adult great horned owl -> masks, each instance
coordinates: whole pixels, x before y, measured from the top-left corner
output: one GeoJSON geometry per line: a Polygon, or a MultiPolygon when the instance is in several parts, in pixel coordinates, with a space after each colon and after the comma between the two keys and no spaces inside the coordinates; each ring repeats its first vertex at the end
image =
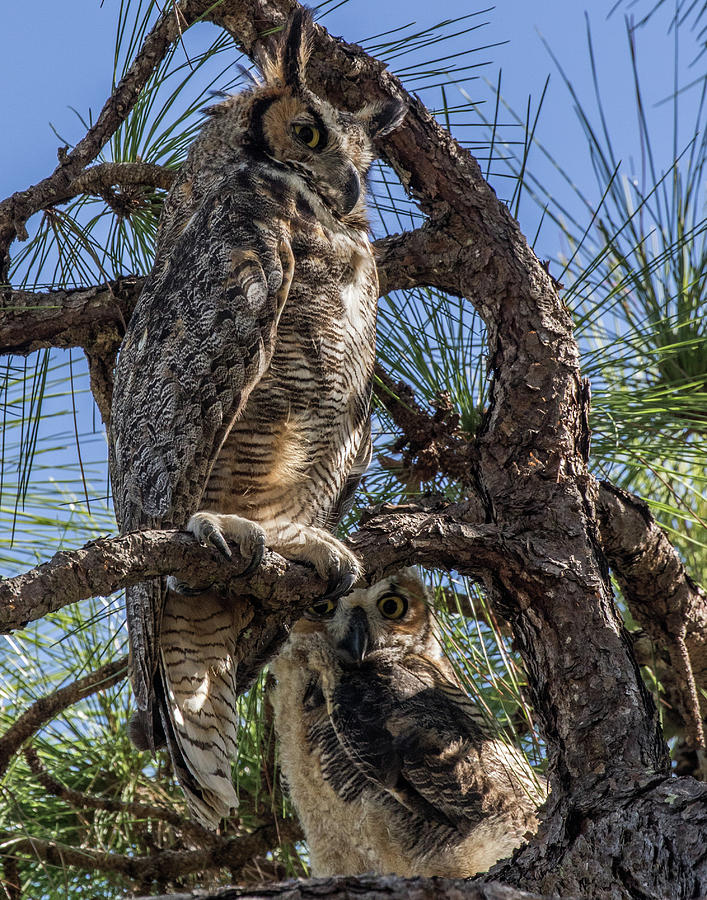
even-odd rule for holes
{"type": "Polygon", "coordinates": [[[524,757],[500,738],[458,684],[451,666],[442,653],[435,624],[422,583],[410,568],[338,600],[316,603],[295,627],[271,669],[278,682],[272,693],[282,772],[306,835],[313,875],[376,873],[405,875],[467,877],[483,871],[510,854],[537,825],[535,810],[545,797],[524,757]]]}
{"type": "MultiPolygon", "coordinates": [[[[309,562],[327,579],[329,597],[347,591],[361,572],[357,560],[331,533],[370,457],[369,403],[374,356],[377,274],[368,238],[363,183],[373,158],[372,139],[399,125],[403,112],[398,102],[369,107],[355,115],[338,110],[309,91],[305,78],[314,27],[308,12],[297,10],[277,43],[261,53],[262,82],[214,107],[166,201],[158,233],[156,259],[126,333],[117,365],[111,422],[110,461],[116,513],[122,531],[167,526],[185,527],[229,556],[227,537],[236,542],[252,568],[259,563],[265,543],[289,558],[309,562]]],[[[226,605],[207,592],[195,599],[184,584],[155,582],[127,589],[127,615],[131,646],[131,675],[137,706],[133,735],[139,745],[153,749],[165,738],[193,815],[212,827],[237,803],[229,768],[236,749],[236,639],[244,627],[237,604],[226,605]]]]}

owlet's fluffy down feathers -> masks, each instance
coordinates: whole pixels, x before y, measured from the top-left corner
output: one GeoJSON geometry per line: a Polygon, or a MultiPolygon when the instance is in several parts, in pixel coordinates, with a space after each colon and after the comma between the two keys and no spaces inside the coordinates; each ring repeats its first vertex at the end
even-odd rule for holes
{"type": "MultiPolygon", "coordinates": [[[[246,572],[259,564],[265,544],[289,558],[309,562],[328,582],[329,597],[347,591],[361,572],[358,561],[332,534],[370,457],[369,405],[375,344],[377,274],[369,241],[363,184],[374,155],[371,140],[397,126],[404,115],[398,103],[372,106],[354,114],[338,110],[308,90],[305,77],[314,26],[308,13],[299,8],[276,43],[261,53],[262,82],[214,107],[166,201],[159,229],[155,264],[127,329],[117,365],[110,434],[110,462],[116,513],[122,531],[170,526],[185,527],[229,556],[229,538],[251,562],[246,572]]],[[[172,580],[139,585],[127,591],[127,614],[131,646],[131,674],[137,709],[133,732],[139,745],[153,748],[165,739],[193,815],[211,827],[237,803],[229,767],[236,751],[237,639],[243,628],[238,602],[224,603],[207,591],[172,580]]]]}
{"type": "Polygon", "coordinates": [[[422,584],[414,570],[408,569],[338,600],[315,604],[296,626],[271,668],[278,682],[272,694],[283,776],[305,832],[313,875],[374,873],[428,876],[467,877],[483,871],[511,853],[537,827],[536,810],[545,796],[522,753],[505,743],[459,686],[451,666],[442,653],[435,624],[422,584]]]}

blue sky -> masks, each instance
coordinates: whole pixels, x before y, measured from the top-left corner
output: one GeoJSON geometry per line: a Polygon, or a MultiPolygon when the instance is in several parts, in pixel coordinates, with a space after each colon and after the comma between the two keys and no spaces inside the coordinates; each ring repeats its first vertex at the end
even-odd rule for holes
{"type": "MultiPolygon", "coordinates": [[[[3,11],[0,35],[0,77],[4,86],[2,108],[7,138],[0,145],[0,193],[3,197],[40,179],[54,168],[59,143],[49,124],[69,141],[78,139],[84,131],[72,107],[86,117],[100,109],[110,90],[118,3],[114,0],[58,3],[53,0],[38,0],[27,14],[22,4],[8,4],[3,11]]],[[[471,73],[495,82],[499,67],[503,70],[503,94],[515,109],[524,114],[529,95],[538,99],[547,74],[552,76],[537,133],[579,183],[592,184],[584,141],[574,116],[569,96],[539,35],[549,43],[582,97],[591,102],[592,91],[587,50],[584,3],[564,0],[499,0],[496,6],[470,20],[470,24],[489,23],[484,27],[446,43],[438,54],[434,46],[419,53],[420,59],[508,41],[475,54],[475,61],[489,63],[471,73]]],[[[594,0],[590,15],[596,55],[601,69],[601,86],[613,135],[621,135],[620,155],[626,159],[639,153],[635,138],[635,114],[622,9],[606,19],[614,0],[594,0]]],[[[422,26],[484,9],[484,4],[470,5],[467,0],[445,0],[436,4],[412,0],[351,0],[323,19],[331,31],[355,42],[410,21],[422,26]]],[[[664,134],[665,166],[669,163],[670,108],[653,106],[670,91],[673,46],[666,36],[667,14],[657,16],[638,36],[641,78],[659,142],[664,134]]],[[[462,83],[473,98],[490,97],[484,81],[469,79],[462,83]]],[[[685,67],[682,83],[700,74],[685,67]]],[[[210,25],[199,26],[207,40],[214,32],[210,25]]],[[[691,45],[682,55],[685,64],[693,57],[691,45]]],[[[649,0],[641,0],[635,11],[645,11],[649,0]]],[[[686,33],[682,40],[691,44],[693,35],[686,33]]],[[[451,85],[448,94],[452,100],[456,87],[451,85]]]]}

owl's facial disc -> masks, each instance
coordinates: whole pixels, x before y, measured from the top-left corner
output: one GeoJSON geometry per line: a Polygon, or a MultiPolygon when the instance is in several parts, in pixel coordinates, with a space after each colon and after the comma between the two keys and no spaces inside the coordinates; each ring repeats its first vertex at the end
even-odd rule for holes
{"type": "Polygon", "coordinates": [[[362,181],[373,157],[370,141],[364,125],[351,115],[337,111],[308,91],[302,94],[264,89],[252,104],[249,137],[251,146],[277,164],[293,173],[333,212],[341,218],[348,216],[359,204],[362,193],[362,181]]]}

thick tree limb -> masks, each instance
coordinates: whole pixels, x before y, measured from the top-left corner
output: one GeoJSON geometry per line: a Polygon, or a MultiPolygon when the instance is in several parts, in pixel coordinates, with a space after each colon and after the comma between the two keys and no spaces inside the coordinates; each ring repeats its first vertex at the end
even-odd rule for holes
{"type": "Polygon", "coordinates": [[[631,900],[638,898],[688,898],[703,893],[701,886],[707,883],[707,859],[704,836],[707,831],[707,785],[692,778],[673,778],[634,774],[634,782],[621,784],[600,774],[589,780],[574,798],[549,798],[554,807],[546,818],[553,823],[567,823],[561,830],[547,829],[538,838],[515,853],[513,859],[499,864],[481,879],[491,881],[499,880],[528,889],[553,892],[553,896],[631,900]]]}
{"type": "Polygon", "coordinates": [[[379,277],[380,294],[384,295],[396,290],[427,286],[455,294],[459,293],[459,281],[454,268],[450,270],[438,262],[459,253],[459,245],[456,239],[448,234],[444,221],[427,222],[419,228],[377,240],[374,244],[379,277]]]}
{"type": "MultiPolygon", "coordinates": [[[[654,520],[647,505],[637,497],[606,482],[600,482],[597,507],[602,548],[621,586],[623,594],[636,621],[642,624],[653,643],[647,645],[645,634],[634,650],[641,665],[654,665],[662,650],[671,650],[673,659],[682,652],[676,641],[683,640],[696,686],[707,690],[707,594],[689,576],[667,535],[654,520]]],[[[401,382],[395,383],[387,372],[377,363],[375,393],[402,432],[399,450],[403,451],[401,465],[415,472],[422,454],[425,460],[433,459],[437,472],[453,480],[461,480],[459,473],[466,470],[468,478],[475,470],[475,445],[452,428],[440,428],[435,418],[418,404],[410,387],[401,382]]],[[[660,666],[660,676],[667,691],[669,703],[694,725],[694,686],[679,677],[680,661],[673,672],[669,664],[660,666]]]]}
{"type": "MultiPolygon", "coordinates": [[[[244,582],[238,575],[249,562],[241,558],[234,544],[232,561],[225,560],[217,551],[201,547],[189,533],[172,530],[153,530],[94,540],[77,550],[58,552],[51,560],[21,575],[0,581],[0,633],[11,631],[69,604],[94,596],[105,596],[123,587],[161,575],[174,574],[188,583],[212,585],[220,592],[240,598],[246,591],[253,601],[270,610],[300,612],[325,592],[326,584],[308,567],[287,561],[273,551],[267,551],[259,568],[244,582]]],[[[417,561],[426,565],[445,566],[476,575],[490,567],[512,566],[505,538],[494,525],[476,525],[463,519],[473,515],[468,505],[425,506],[411,505],[403,507],[385,506],[349,543],[367,559],[367,577],[374,580],[399,567],[417,561]],[[442,536],[450,542],[449,549],[440,545],[442,536]]]]}
{"type": "MultiPolygon", "coordinates": [[[[364,896],[369,900],[545,900],[539,895],[530,893],[498,883],[476,884],[460,879],[432,878],[428,879],[387,876],[362,875],[357,877],[337,877],[290,880],[285,882],[251,887],[229,887],[208,892],[204,891],[165,895],[150,898],[150,900],[278,900],[354,900],[364,896]]],[[[149,900],[144,896],[137,900],[149,900]]]]}
{"type": "Polygon", "coordinates": [[[699,701],[698,688],[707,689],[707,593],[691,579],[666,534],[655,521],[647,505],[637,497],[606,482],[601,482],[598,509],[603,546],[633,616],[643,627],[658,647],[666,649],[671,662],[660,673],[670,703],[681,715],[687,727],[688,741],[705,753],[705,739],[702,719],[707,713],[707,700],[699,701]]]}
{"type": "Polygon", "coordinates": [[[24,291],[13,291],[0,296],[0,353],[26,354],[47,347],[67,348],[78,347],[90,349],[98,345],[119,345],[145,280],[128,277],[106,284],[72,290],[61,290],[39,293],[24,291]]]}
{"type": "MultiPolygon", "coordinates": [[[[108,688],[122,680],[127,674],[127,657],[123,657],[101,667],[78,680],[38,700],[16,720],[12,726],[0,737],[0,777],[4,774],[12,757],[23,744],[27,740],[49,721],[69,706],[100,690],[108,688]]],[[[0,582],[0,589],[5,583],[0,582]]]]}
{"type": "Polygon", "coordinates": [[[615,571],[631,613],[660,646],[669,647],[676,636],[684,635],[696,679],[700,685],[707,686],[707,592],[691,579],[667,535],[654,519],[647,504],[639,498],[607,482],[601,482],[597,507],[604,549],[615,571]]]}

